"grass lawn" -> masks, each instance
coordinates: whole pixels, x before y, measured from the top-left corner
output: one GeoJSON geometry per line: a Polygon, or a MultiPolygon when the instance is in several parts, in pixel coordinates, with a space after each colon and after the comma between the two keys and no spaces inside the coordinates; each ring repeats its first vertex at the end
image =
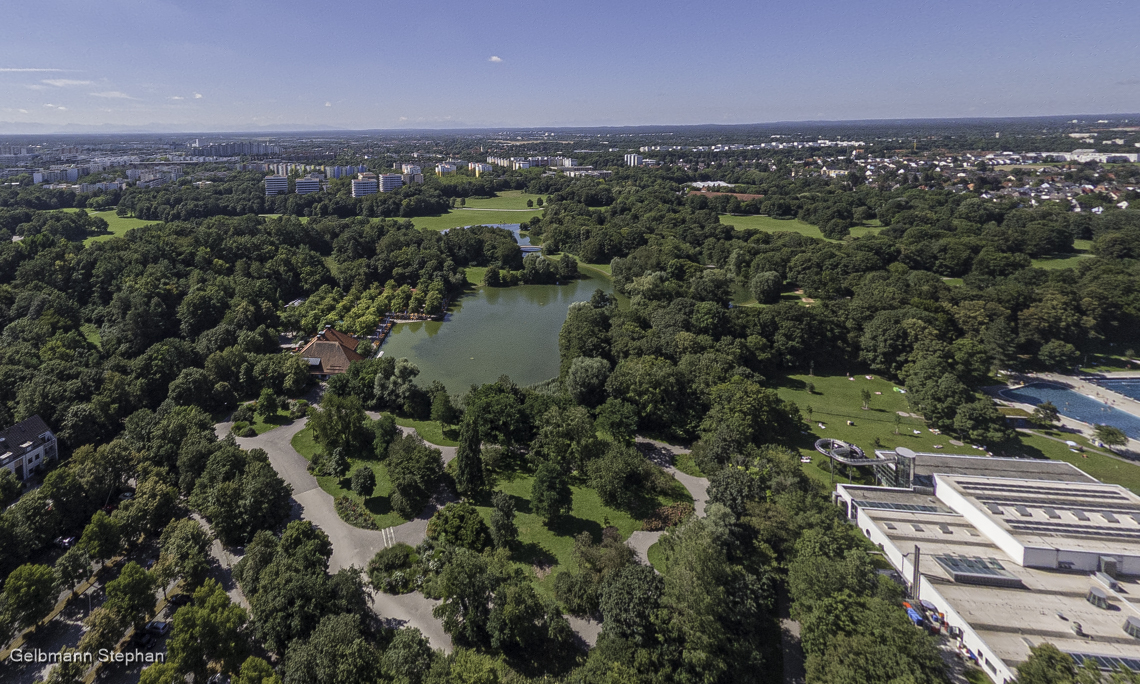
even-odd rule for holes
{"type": "MultiPolygon", "coordinates": [[[[130,230],[136,228],[157,223],[157,221],[148,221],[134,218],[117,216],[114,210],[94,211],[88,212],[90,216],[102,218],[108,223],[109,233],[85,238],[84,243],[98,242],[108,240],[114,237],[122,237],[130,230]]],[[[79,209],[63,209],[72,214],[79,209]]]]}
{"type": "MultiPolygon", "coordinates": [[[[642,519],[656,507],[683,501],[692,502],[687,490],[677,481],[671,494],[647,498],[633,513],[604,506],[595,490],[581,485],[571,485],[573,497],[571,513],[553,522],[548,529],[537,514],[532,512],[530,502],[534,476],[524,473],[512,472],[498,475],[495,488],[511,496],[516,508],[515,521],[519,531],[519,543],[512,554],[512,560],[531,568],[550,568],[551,572],[536,582],[536,589],[552,598],[554,577],[566,567],[573,567],[574,536],[586,531],[597,541],[601,540],[602,530],[608,526],[616,527],[624,539],[640,528],[642,519]]],[[[476,505],[481,515],[489,523],[492,509],[489,505],[476,505]]],[[[479,504],[490,503],[488,498],[479,504]]]]}
{"type": "Polygon", "coordinates": [[[575,255],[572,255],[578,262],[579,269],[587,270],[601,274],[608,278],[612,278],[612,271],[610,263],[598,264],[590,264],[585,262],[575,255]]]}
{"type": "Polygon", "coordinates": [[[656,542],[647,549],[647,555],[650,565],[660,573],[665,574],[667,566],[664,556],[660,541],[656,542]]]}
{"type": "MultiPolygon", "coordinates": [[[[330,476],[317,476],[316,479],[323,490],[335,498],[347,496],[360,503],[372,514],[378,528],[382,529],[404,523],[405,519],[391,509],[390,497],[394,489],[385,466],[378,461],[368,460],[350,459],[350,467],[347,475],[342,478],[330,476]],[[376,475],[376,487],[370,497],[363,497],[350,490],[350,475],[358,467],[371,467],[376,475]]],[[[306,427],[294,436],[291,441],[293,447],[309,461],[321,448],[314,440],[311,428],[306,427]]]]}
{"type": "MultiPolygon", "coordinates": [[[[722,224],[731,225],[740,230],[760,230],[768,232],[775,232],[779,231],[794,232],[811,237],[825,239],[818,227],[796,219],[781,219],[768,216],[756,215],[741,216],[722,214],[720,220],[722,224]]],[[[850,229],[851,236],[860,237],[876,233],[882,228],[878,225],[870,225],[866,226],[856,226],[850,229]]]]}
{"type": "MultiPolygon", "coordinates": [[[[1137,358],[1135,352],[1131,357],[1123,355],[1089,354],[1082,358],[1080,368],[1081,372],[1096,373],[1104,372],[1133,371],[1140,370],[1140,364],[1130,362],[1132,358],[1137,358]]],[[[1139,349],[1140,345],[1136,345],[1139,349]]]]}
{"type": "MultiPolygon", "coordinates": [[[[260,214],[259,217],[270,218],[279,218],[283,216],[283,214],[275,213],[269,214],[260,214]]],[[[307,223],[310,217],[304,216],[306,217],[298,217],[301,223],[307,223]]]]}
{"type": "Polygon", "coordinates": [[[396,424],[403,427],[413,428],[424,441],[439,446],[458,446],[458,426],[451,426],[446,429],[437,421],[420,421],[394,416],[396,424]]]}
{"type": "Polygon", "coordinates": [[[673,466],[681,472],[694,477],[705,477],[705,475],[700,469],[694,461],[691,453],[683,453],[675,455],[673,466]]]}
{"type": "Polygon", "coordinates": [[[469,284],[473,286],[482,286],[487,268],[488,267],[470,266],[466,266],[466,277],[469,284]]]}
{"type": "Polygon", "coordinates": [[[1032,266],[1044,269],[1063,269],[1076,268],[1084,259],[1096,258],[1089,254],[1075,254],[1073,255],[1060,255],[1037,258],[1032,260],[1032,266]]]}
{"type": "Polygon", "coordinates": [[[292,424],[293,420],[290,416],[288,410],[279,409],[276,415],[271,416],[266,419],[259,415],[255,415],[255,420],[251,425],[259,436],[261,434],[280,426],[292,424]]]}
{"type": "MultiPolygon", "coordinates": [[[[528,200],[536,202],[540,195],[525,194],[522,190],[500,191],[497,196],[487,199],[477,199],[467,198],[465,205],[455,208],[458,210],[471,209],[525,210],[530,208],[525,205],[528,200]]],[[[533,207],[534,211],[541,211],[541,208],[533,207]]],[[[528,219],[530,214],[525,215],[528,219]]]]}
{"type": "Polygon", "coordinates": [[[508,224],[518,224],[528,220],[533,216],[541,215],[542,210],[536,209],[532,211],[467,211],[456,209],[434,216],[415,217],[411,219],[415,227],[422,230],[432,230],[439,231],[452,228],[475,225],[508,224]]]}
{"type": "MultiPolygon", "coordinates": [[[[912,413],[904,395],[893,391],[894,384],[875,375],[868,381],[864,375],[854,375],[853,381],[843,376],[819,376],[794,375],[785,377],[776,390],[781,398],[795,402],[807,420],[807,405],[812,407],[809,435],[804,435],[796,445],[802,455],[812,456],[812,463],[803,465],[806,474],[823,484],[829,484],[831,477],[829,460],[814,450],[814,440],[829,436],[854,444],[869,452],[873,450],[876,438],[886,448],[905,446],[918,451],[983,455],[968,443],[962,446],[951,445],[952,434],[932,434],[921,419],[908,416],[900,418],[899,435],[894,434],[894,414],[899,411],[912,413]],[[863,412],[860,391],[865,388],[871,391],[870,409],[863,412]],[[815,394],[807,394],[806,385],[809,381],[815,385],[815,394]],[[849,419],[853,426],[845,424],[849,419]]],[[[1083,453],[1072,452],[1063,444],[1039,434],[1022,431],[1019,443],[1004,450],[991,445],[996,455],[1044,458],[1068,462],[1106,483],[1119,484],[1140,493],[1140,466],[1096,453],[1086,438],[1066,433],[1047,433],[1063,440],[1074,440],[1087,448],[1083,453]]],[[[858,482],[870,482],[874,476],[869,469],[852,469],[852,475],[858,482]]],[[[846,467],[836,466],[835,482],[846,482],[846,467]]]]}
{"type": "Polygon", "coordinates": [[[85,323],[81,325],[80,330],[88,342],[89,343],[97,347],[101,347],[101,335],[98,327],[90,323],[85,323]]]}

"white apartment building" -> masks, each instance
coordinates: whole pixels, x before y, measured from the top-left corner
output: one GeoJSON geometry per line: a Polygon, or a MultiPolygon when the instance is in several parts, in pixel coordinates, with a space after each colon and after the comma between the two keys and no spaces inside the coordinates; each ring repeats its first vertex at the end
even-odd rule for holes
{"type": "Polygon", "coordinates": [[[321,191],[321,178],[311,177],[299,178],[295,181],[295,192],[301,195],[315,193],[321,191]]]}
{"type": "Polygon", "coordinates": [[[57,440],[53,433],[37,414],[0,432],[0,467],[9,470],[21,481],[34,472],[39,471],[46,462],[56,460],[58,456],[57,440]]]}
{"type": "Polygon", "coordinates": [[[409,163],[402,163],[401,166],[401,173],[405,175],[413,175],[422,174],[422,169],[420,165],[409,163]]]}
{"type": "Polygon", "coordinates": [[[288,177],[279,175],[272,175],[266,177],[264,181],[265,187],[265,197],[288,193],[288,177]]]}
{"type": "Polygon", "coordinates": [[[455,173],[457,169],[454,164],[446,163],[440,163],[435,166],[435,173],[438,175],[445,175],[455,173]]]}
{"type": "Polygon", "coordinates": [[[381,174],[379,177],[379,192],[390,192],[404,185],[404,177],[400,174],[381,174]]]}
{"type": "Polygon", "coordinates": [[[477,178],[484,173],[489,173],[493,171],[493,167],[491,164],[475,162],[470,162],[468,166],[470,170],[474,171],[477,178]]]}
{"type": "Polygon", "coordinates": [[[367,172],[363,173],[359,173],[357,179],[352,180],[352,196],[355,198],[363,197],[367,195],[376,194],[379,192],[379,183],[376,174],[367,172]]]}
{"type": "Polygon", "coordinates": [[[625,162],[627,166],[632,167],[641,166],[643,161],[643,157],[635,153],[629,153],[624,156],[625,162]]]}

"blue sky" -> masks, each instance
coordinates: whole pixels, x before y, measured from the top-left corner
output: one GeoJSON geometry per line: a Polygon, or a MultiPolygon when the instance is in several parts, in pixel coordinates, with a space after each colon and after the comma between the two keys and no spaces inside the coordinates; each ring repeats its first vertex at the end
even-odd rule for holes
{"type": "Polygon", "coordinates": [[[0,122],[195,126],[205,130],[246,130],[293,124],[355,128],[421,128],[731,123],[827,119],[996,116],[1140,112],[1140,23],[1134,3],[1122,1],[869,0],[711,3],[631,0],[391,2],[385,1],[115,0],[67,1],[5,2],[0,50],[0,122]]]}

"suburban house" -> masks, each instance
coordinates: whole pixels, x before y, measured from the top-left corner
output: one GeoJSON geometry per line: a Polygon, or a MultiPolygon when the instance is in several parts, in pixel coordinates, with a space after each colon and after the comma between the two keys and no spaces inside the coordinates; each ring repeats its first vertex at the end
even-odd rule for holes
{"type": "Polygon", "coordinates": [[[46,424],[37,414],[0,432],[0,467],[12,471],[18,480],[23,480],[32,473],[38,471],[46,461],[58,459],[57,439],[46,424]]]}
{"type": "Polygon", "coordinates": [[[321,380],[326,380],[329,376],[347,372],[350,362],[364,359],[355,351],[359,341],[353,336],[338,331],[327,326],[297,353],[309,364],[311,375],[315,375],[321,380]]]}

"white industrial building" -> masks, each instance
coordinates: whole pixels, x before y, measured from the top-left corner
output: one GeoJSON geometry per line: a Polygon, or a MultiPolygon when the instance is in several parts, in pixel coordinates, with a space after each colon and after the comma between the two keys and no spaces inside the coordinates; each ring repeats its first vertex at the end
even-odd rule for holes
{"type": "Polygon", "coordinates": [[[974,655],[989,677],[998,684],[1015,680],[1017,667],[1035,646],[1048,641],[1080,663],[1091,660],[1106,671],[1122,665],[1140,671],[1140,497],[1121,486],[1101,483],[1071,465],[1054,461],[919,454],[900,449],[900,462],[911,469],[901,486],[837,485],[837,497],[849,516],[909,583],[912,596],[941,614],[943,627],[974,655]]]}

